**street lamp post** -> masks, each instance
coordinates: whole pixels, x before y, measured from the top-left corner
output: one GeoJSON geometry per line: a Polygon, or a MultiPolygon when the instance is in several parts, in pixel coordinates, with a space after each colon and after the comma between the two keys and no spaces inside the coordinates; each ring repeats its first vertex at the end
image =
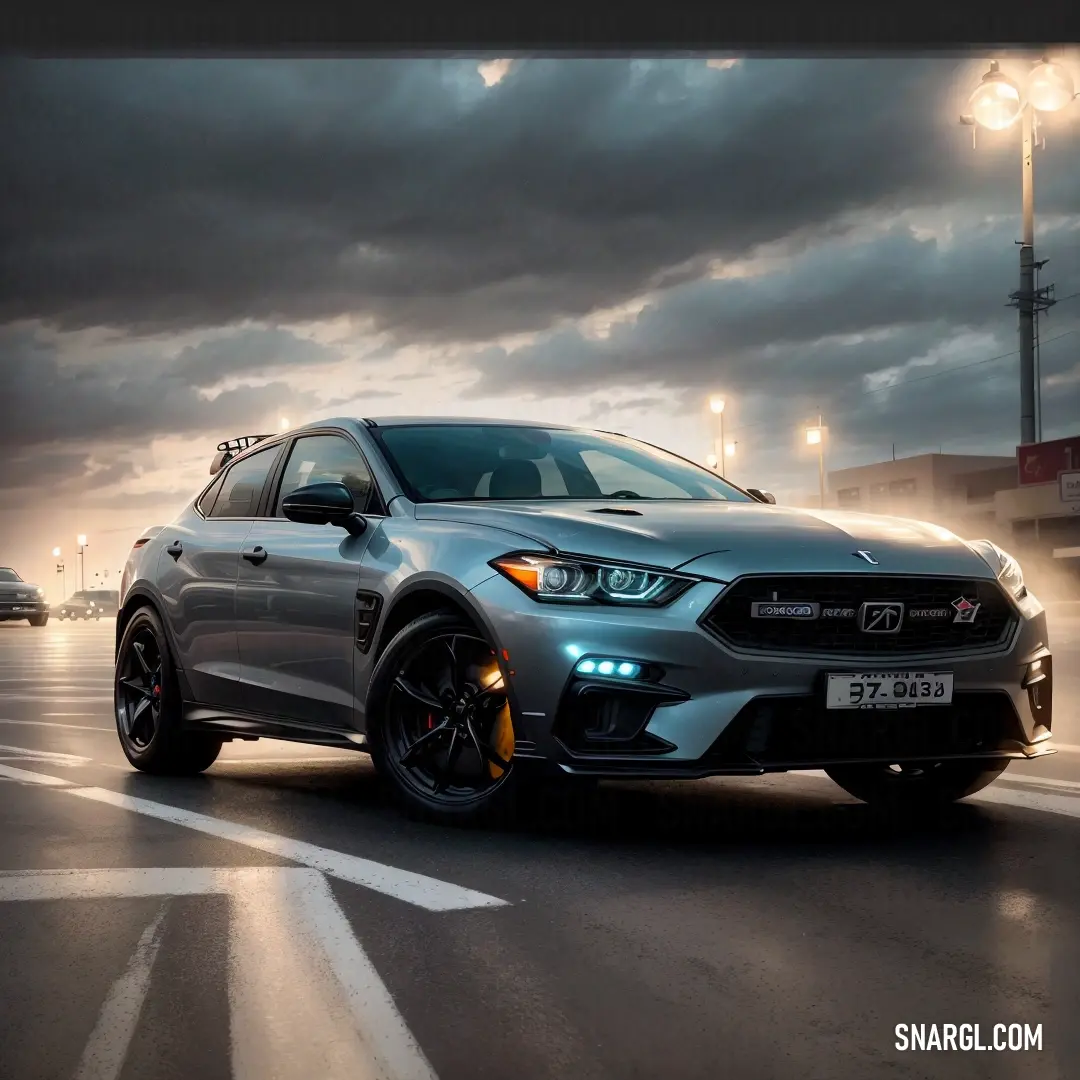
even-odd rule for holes
{"type": "Polygon", "coordinates": [[[84,555],[87,544],[87,536],[80,533],[77,538],[78,570],[78,591],[83,591],[85,587],[84,566],[84,555]]]}
{"type": "Polygon", "coordinates": [[[823,416],[819,414],[817,427],[811,426],[806,428],[806,440],[808,445],[817,446],[818,452],[819,476],[819,495],[820,507],[824,510],[826,503],[826,493],[824,459],[824,449],[826,429],[823,424],[823,416]]]}
{"type": "Polygon", "coordinates": [[[724,430],[724,420],[725,398],[714,394],[709,401],[711,411],[718,417],[719,437],[714,440],[718,462],[718,471],[721,476],[725,476],[726,470],[724,430]]]}
{"type": "Polygon", "coordinates": [[[62,594],[60,599],[62,603],[66,598],[66,574],[65,565],[61,557],[61,548],[58,546],[52,550],[53,557],[59,560],[56,565],[56,573],[61,576],[62,582],[62,594]]]}
{"type": "Polygon", "coordinates": [[[1020,243],[1020,279],[1018,291],[1009,296],[1019,311],[1021,443],[1025,445],[1041,441],[1041,379],[1037,376],[1035,350],[1035,320],[1038,312],[1047,310],[1054,302],[1052,285],[1037,289],[1035,283],[1036,264],[1034,253],[1034,200],[1033,153],[1038,141],[1038,113],[1060,111],[1076,97],[1072,76],[1062,65],[1043,59],[1033,66],[1022,89],[999,70],[998,62],[994,60],[970,99],[970,113],[960,117],[965,125],[977,124],[990,130],[1005,130],[1020,119],[1022,140],[1022,239],[1020,243]]]}

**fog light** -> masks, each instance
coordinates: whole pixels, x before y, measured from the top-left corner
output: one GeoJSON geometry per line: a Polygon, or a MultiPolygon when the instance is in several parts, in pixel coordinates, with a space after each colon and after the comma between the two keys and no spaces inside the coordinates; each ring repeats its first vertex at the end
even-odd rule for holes
{"type": "Polygon", "coordinates": [[[614,676],[629,679],[638,678],[642,672],[642,665],[625,660],[605,658],[601,659],[587,659],[579,661],[575,668],[576,673],[587,675],[596,674],[609,677],[614,676]]]}

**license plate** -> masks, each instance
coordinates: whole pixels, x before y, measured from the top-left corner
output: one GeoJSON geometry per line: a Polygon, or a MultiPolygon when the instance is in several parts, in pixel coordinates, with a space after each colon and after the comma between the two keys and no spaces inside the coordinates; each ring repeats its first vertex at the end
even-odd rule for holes
{"type": "Polygon", "coordinates": [[[893,708],[918,705],[951,705],[953,693],[953,672],[910,672],[860,673],[829,674],[827,679],[826,708],[831,709],[876,708],[893,708]]]}
{"type": "Polygon", "coordinates": [[[12,611],[20,612],[24,610],[29,610],[25,606],[21,605],[13,605],[12,611]]]}

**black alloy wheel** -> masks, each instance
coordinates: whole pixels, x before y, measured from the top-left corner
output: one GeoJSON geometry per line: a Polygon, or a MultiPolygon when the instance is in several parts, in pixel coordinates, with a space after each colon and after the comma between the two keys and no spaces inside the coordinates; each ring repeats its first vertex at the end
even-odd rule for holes
{"type": "Polygon", "coordinates": [[[117,685],[117,718],[122,732],[133,746],[141,750],[148,748],[160,725],[162,698],[162,664],[160,647],[150,625],[143,625],[133,637],[122,660],[117,685]]]}
{"type": "Polygon", "coordinates": [[[213,736],[184,730],[182,724],[182,702],[175,668],[161,621],[152,609],[146,607],[138,610],[127,625],[118,651],[114,682],[114,709],[119,739],[127,760],[141,771],[158,774],[191,775],[202,772],[216,760],[223,741],[213,736]]]}
{"type": "Polygon", "coordinates": [[[473,819],[506,805],[514,788],[513,723],[503,675],[491,644],[474,628],[452,613],[433,613],[413,621],[394,638],[373,672],[369,705],[369,741],[376,766],[388,778],[409,809],[431,819],[460,821],[473,819]]]}

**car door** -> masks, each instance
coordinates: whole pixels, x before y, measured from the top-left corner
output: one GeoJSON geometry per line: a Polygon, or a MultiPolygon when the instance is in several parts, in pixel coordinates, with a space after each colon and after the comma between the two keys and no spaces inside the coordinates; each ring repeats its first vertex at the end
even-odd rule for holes
{"type": "Polygon", "coordinates": [[[236,588],[241,546],[248,534],[283,447],[281,443],[251,453],[226,468],[189,514],[165,529],[158,564],[158,582],[180,661],[196,703],[223,708],[241,708],[240,669],[236,630],[236,588]]]}
{"type": "Polygon", "coordinates": [[[369,467],[356,443],[345,432],[325,431],[295,438],[262,516],[256,520],[242,547],[237,592],[237,625],[242,689],[250,711],[320,728],[351,729],[354,725],[353,665],[356,648],[358,609],[364,605],[361,589],[361,559],[379,525],[383,510],[369,467]],[[299,487],[326,481],[344,482],[353,493],[357,510],[369,523],[360,536],[353,536],[338,526],[294,523],[281,514],[281,499],[299,487]]]}

